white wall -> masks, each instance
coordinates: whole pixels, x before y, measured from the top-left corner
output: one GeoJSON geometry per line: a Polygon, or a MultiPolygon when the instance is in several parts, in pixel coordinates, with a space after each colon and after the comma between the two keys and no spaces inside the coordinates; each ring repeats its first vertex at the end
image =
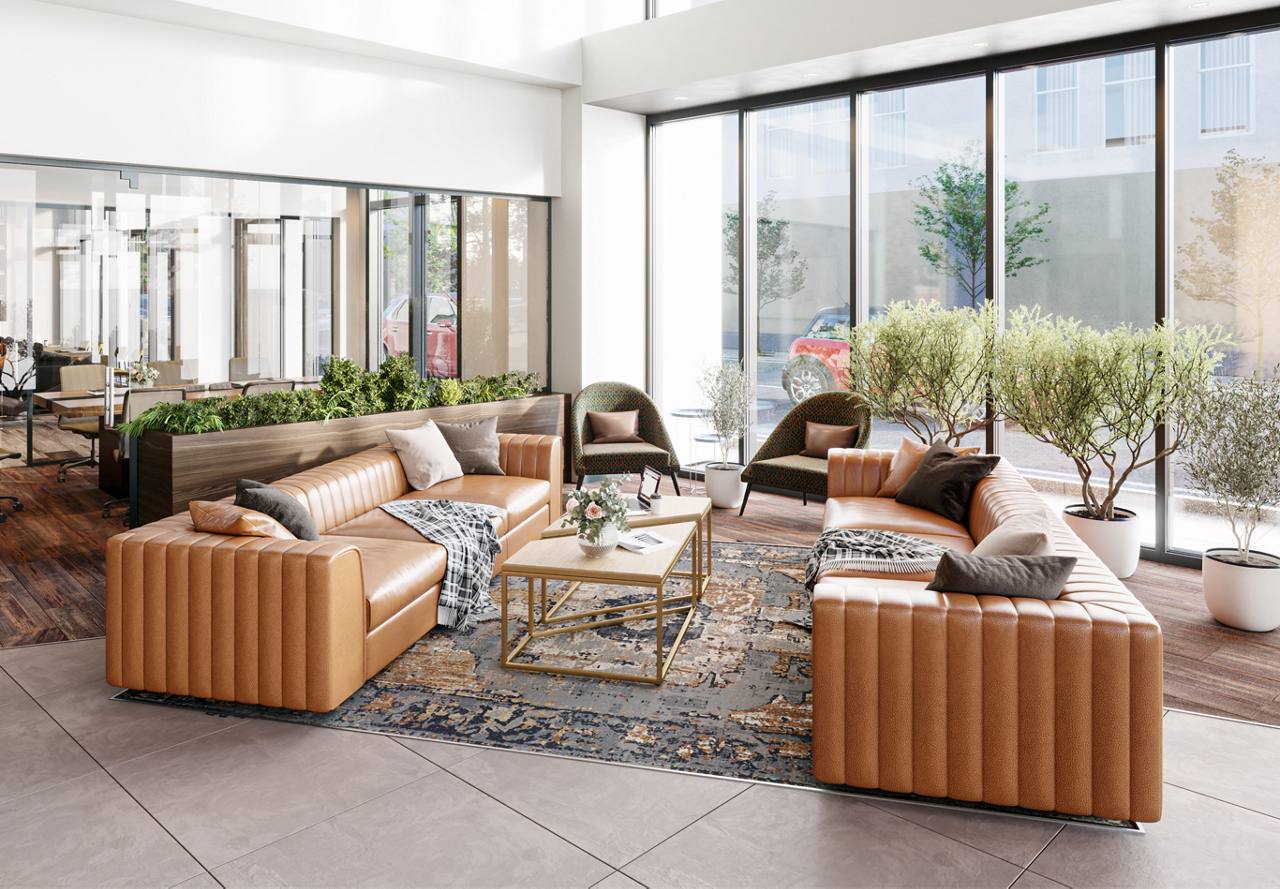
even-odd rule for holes
{"type": "Polygon", "coordinates": [[[0,154],[113,162],[320,179],[540,195],[560,193],[560,91],[556,89],[24,0],[0,0],[0,154]]]}
{"type": "Polygon", "coordinates": [[[564,92],[563,196],[553,203],[553,313],[552,384],[557,391],[575,392],[587,383],[613,379],[645,387],[645,346],[645,122],[642,116],[583,105],[579,88],[564,92]]]}

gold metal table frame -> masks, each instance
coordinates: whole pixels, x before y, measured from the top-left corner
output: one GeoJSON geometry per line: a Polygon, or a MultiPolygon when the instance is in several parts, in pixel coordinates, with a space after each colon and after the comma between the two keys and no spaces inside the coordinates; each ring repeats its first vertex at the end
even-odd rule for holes
{"type": "Polygon", "coordinates": [[[529,543],[502,568],[500,590],[501,636],[501,665],[508,669],[660,685],[665,678],[701,600],[710,572],[709,561],[704,561],[705,522],[697,521],[662,525],[667,537],[674,537],[675,543],[650,554],[634,554],[621,549],[593,561],[581,555],[574,537],[563,535],[529,543]],[[655,621],[655,671],[649,674],[515,661],[533,640],[578,632],[640,620],[655,621]],[[585,583],[653,589],[653,595],[636,602],[567,613],[561,611],[585,583]],[[527,597],[527,632],[511,647],[510,578],[525,577],[527,597]],[[683,618],[672,644],[664,651],[664,630],[668,620],[683,618]],[[672,576],[689,578],[689,590],[675,595],[666,594],[672,576]],[[548,582],[565,581],[569,584],[557,600],[548,596],[548,582]],[[690,571],[676,571],[676,566],[687,549],[690,555],[690,571]]]}

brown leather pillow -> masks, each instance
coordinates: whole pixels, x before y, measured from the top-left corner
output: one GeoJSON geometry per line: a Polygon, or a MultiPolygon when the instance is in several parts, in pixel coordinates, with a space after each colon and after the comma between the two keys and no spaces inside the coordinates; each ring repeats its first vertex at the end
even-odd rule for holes
{"type": "Polygon", "coordinates": [[[852,448],[858,429],[857,425],[843,426],[817,423],[806,420],[805,429],[805,448],[801,452],[802,456],[827,459],[829,450],[835,448],[852,448]]]}
{"type": "Polygon", "coordinates": [[[210,501],[190,501],[189,513],[196,531],[237,536],[249,536],[293,540],[298,538],[275,519],[263,513],[229,503],[210,501]]]}
{"type": "Polygon", "coordinates": [[[606,412],[587,411],[587,416],[592,432],[591,443],[609,443],[644,442],[638,433],[639,419],[639,409],[628,411],[606,412]]]}

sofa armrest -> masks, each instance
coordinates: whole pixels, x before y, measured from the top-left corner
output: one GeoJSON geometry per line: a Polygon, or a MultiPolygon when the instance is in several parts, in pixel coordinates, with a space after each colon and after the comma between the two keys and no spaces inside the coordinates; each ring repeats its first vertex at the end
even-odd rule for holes
{"type": "Polygon", "coordinates": [[[869,449],[833,449],[828,452],[828,497],[874,497],[888,474],[894,451],[869,449]]]}
{"type": "Polygon", "coordinates": [[[1156,621],[1142,609],[1120,609],[1094,602],[938,593],[908,581],[832,578],[817,585],[813,605],[813,761],[815,777],[825,782],[1104,818],[1155,821],[1161,816],[1162,698],[1162,637],[1156,621]]]}
{"type": "Polygon", "coordinates": [[[549,495],[550,518],[553,522],[562,512],[562,489],[564,470],[562,440],[559,436],[545,435],[499,433],[500,448],[499,465],[507,475],[547,480],[551,487],[549,495]]]}
{"type": "Polygon", "coordinates": [[[199,533],[176,518],[111,537],[106,544],[107,641],[106,674],[109,683],[127,688],[323,712],[333,709],[364,683],[365,606],[360,552],[347,543],[243,537],[199,533]]]}

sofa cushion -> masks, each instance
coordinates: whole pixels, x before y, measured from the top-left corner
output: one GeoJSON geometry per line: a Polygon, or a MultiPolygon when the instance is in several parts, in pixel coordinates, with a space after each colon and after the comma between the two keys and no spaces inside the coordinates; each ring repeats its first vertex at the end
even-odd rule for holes
{"type": "Polygon", "coordinates": [[[477,474],[464,476],[437,484],[417,494],[422,497],[487,504],[506,510],[506,524],[499,529],[500,534],[518,525],[547,505],[550,494],[550,483],[546,480],[512,476],[494,476],[477,474]]]}
{"type": "MultiPolygon", "coordinates": [[[[930,446],[917,441],[912,437],[904,436],[890,463],[889,473],[878,490],[877,497],[895,497],[918,468],[930,446]]],[[[962,455],[975,455],[981,452],[979,447],[963,447],[955,450],[962,455]]]]}
{"type": "Polygon", "coordinates": [[[416,490],[421,490],[439,482],[463,475],[462,467],[436,424],[429,419],[420,426],[406,429],[387,429],[386,433],[388,440],[396,450],[409,484],[416,490]]]}
{"type": "Polygon", "coordinates": [[[828,469],[828,461],[824,458],[819,458],[797,454],[757,461],[753,465],[775,467],[789,471],[806,472],[826,476],[828,469]]]}
{"type": "Polygon", "coordinates": [[[318,535],[315,523],[306,505],[284,490],[254,480],[240,479],[236,484],[235,506],[262,513],[277,521],[295,537],[304,540],[317,540],[318,535]]]}
{"type": "Polygon", "coordinates": [[[446,563],[446,550],[441,546],[427,541],[415,532],[416,542],[399,540],[326,534],[321,539],[327,542],[348,543],[360,550],[366,605],[366,632],[378,627],[442,580],[446,563]]]}
{"type": "Polygon", "coordinates": [[[238,536],[251,536],[293,540],[297,537],[275,519],[263,513],[237,506],[229,502],[192,500],[187,508],[195,531],[238,536]]]}
{"type": "Polygon", "coordinates": [[[448,444],[460,465],[462,474],[477,474],[501,476],[505,474],[500,464],[501,447],[496,428],[497,417],[489,417],[484,419],[461,423],[440,423],[436,425],[448,444]]]}
{"type": "Polygon", "coordinates": [[[992,472],[1001,459],[999,455],[963,456],[942,442],[936,442],[926,454],[915,472],[895,497],[897,502],[930,510],[956,522],[964,522],[967,516],[974,485],[992,472]]]}
{"type": "Polygon", "coordinates": [[[973,548],[973,542],[965,526],[927,510],[899,503],[891,499],[879,497],[838,497],[827,500],[824,522],[824,528],[842,528],[884,530],[914,535],[966,553],[973,548]]]}
{"type": "Polygon", "coordinates": [[[858,425],[845,425],[824,424],[805,420],[805,448],[799,453],[803,456],[826,460],[830,450],[834,448],[848,448],[852,447],[858,433],[858,425]]]}
{"type": "Polygon", "coordinates": [[[1055,554],[1051,530],[1053,517],[1045,509],[1039,512],[1016,516],[1001,524],[977,544],[972,554],[982,556],[1046,556],[1055,554]]]}
{"type": "Polygon", "coordinates": [[[665,460],[668,456],[668,451],[646,442],[621,442],[619,443],[597,444],[588,443],[581,446],[584,457],[595,457],[619,455],[636,455],[661,457],[665,460]]]}
{"type": "Polygon", "coordinates": [[[604,412],[587,411],[587,419],[592,432],[591,439],[592,443],[611,444],[630,442],[644,442],[639,433],[639,410],[604,412]]]}
{"type": "Polygon", "coordinates": [[[934,578],[926,589],[934,591],[1044,599],[1057,599],[1077,563],[1075,557],[1001,555],[985,556],[945,553],[940,561],[934,578]]]}

